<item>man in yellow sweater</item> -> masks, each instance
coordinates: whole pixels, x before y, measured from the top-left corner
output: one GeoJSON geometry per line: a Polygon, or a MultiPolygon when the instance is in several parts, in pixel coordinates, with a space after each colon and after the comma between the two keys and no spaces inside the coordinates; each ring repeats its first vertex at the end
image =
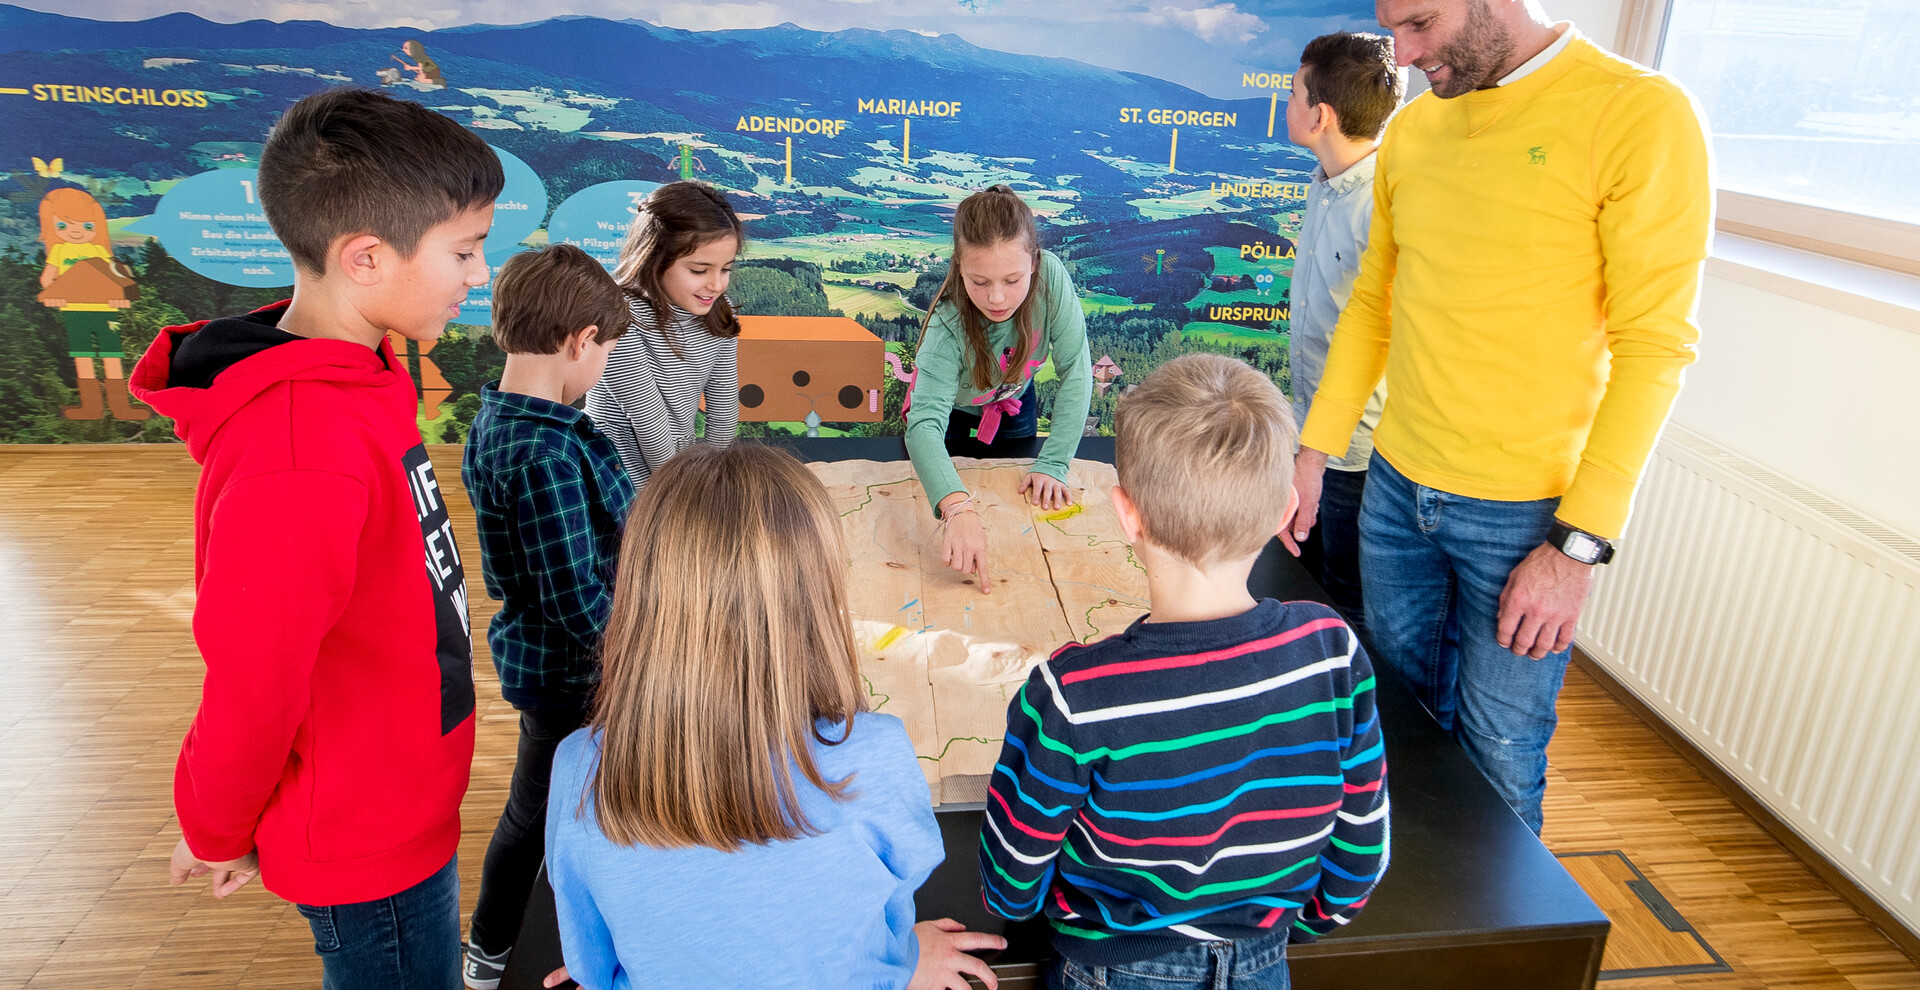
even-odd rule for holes
{"type": "Polygon", "coordinates": [[[1410,102],[1390,124],[1378,154],[1369,247],[1303,430],[1296,479],[1302,507],[1286,534],[1302,540],[1313,525],[1326,457],[1342,455],[1377,382],[1390,381],[1360,518],[1366,617],[1380,657],[1406,679],[1531,828],[1540,830],[1548,742],[1574,629],[1593,577],[1626,522],[1633,491],[1699,339],[1693,316],[1713,216],[1709,156],[1698,108],[1677,82],[1599,49],[1567,23],[1550,23],[1533,0],[1377,0],[1378,21],[1394,34],[1397,61],[1425,71],[1433,91],[1410,102]]]}

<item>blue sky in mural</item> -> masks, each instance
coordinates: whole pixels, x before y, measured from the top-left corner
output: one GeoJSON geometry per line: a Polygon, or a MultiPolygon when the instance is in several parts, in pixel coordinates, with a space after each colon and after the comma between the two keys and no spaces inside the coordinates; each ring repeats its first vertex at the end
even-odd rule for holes
{"type": "Polygon", "coordinates": [[[359,28],[406,26],[439,29],[476,24],[522,24],[551,17],[578,16],[643,20],[652,24],[698,31],[754,29],[789,23],[824,33],[852,28],[957,34],[978,46],[1010,53],[1067,57],[1110,68],[1153,75],[1222,99],[1238,95],[1245,71],[1290,71],[1307,39],[1334,30],[1377,30],[1367,0],[1295,0],[1111,2],[1104,0],[674,0],[486,0],[397,4],[367,0],[285,0],[257,3],[240,0],[118,0],[108,9],[96,0],[28,0],[19,6],[92,19],[137,20],[183,11],[228,24],[257,17],[275,21],[312,20],[359,28]]]}

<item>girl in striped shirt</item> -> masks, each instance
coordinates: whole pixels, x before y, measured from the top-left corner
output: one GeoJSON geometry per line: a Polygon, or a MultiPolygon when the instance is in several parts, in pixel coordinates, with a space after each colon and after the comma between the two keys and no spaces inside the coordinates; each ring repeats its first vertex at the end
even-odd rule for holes
{"type": "Polygon", "coordinates": [[[746,241],[743,226],[722,193],[703,183],[684,181],[663,185],[643,199],[613,274],[626,293],[633,323],[611,354],[604,377],[587,395],[586,410],[597,428],[613,442],[636,490],[666,461],[695,442],[696,417],[705,398],[705,443],[724,448],[734,442],[738,429],[737,339],[741,326],[725,293],[734,263],[746,241]]]}

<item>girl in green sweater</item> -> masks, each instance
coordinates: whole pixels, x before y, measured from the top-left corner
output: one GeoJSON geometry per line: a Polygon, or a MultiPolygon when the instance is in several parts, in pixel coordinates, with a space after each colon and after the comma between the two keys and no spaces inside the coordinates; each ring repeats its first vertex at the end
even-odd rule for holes
{"type": "Polygon", "coordinates": [[[1032,375],[1051,358],[1060,383],[1052,408],[1053,428],[1019,489],[1032,504],[1056,510],[1073,502],[1065,475],[1075,454],[1090,402],[1092,375],[1083,311],[1064,265],[1053,253],[1040,250],[1034,214],[1008,186],[997,185],[962,200],[953,218],[954,244],[949,272],[930,309],[918,350],[908,407],[906,445],[917,475],[943,526],[943,561],[957,570],[974,574],[983,593],[989,593],[986,530],[948,455],[945,441],[975,436],[990,449],[1035,436],[1038,410],[1032,375]]]}

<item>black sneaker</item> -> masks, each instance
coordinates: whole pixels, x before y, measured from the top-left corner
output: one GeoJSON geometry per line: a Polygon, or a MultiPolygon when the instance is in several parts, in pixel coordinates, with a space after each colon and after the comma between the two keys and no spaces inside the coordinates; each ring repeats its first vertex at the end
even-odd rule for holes
{"type": "Polygon", "coordinates": [[[469,942],[465,948],[462,974],[464,985],[471,990],[498,990],[512,947],[493,955],[486,954],[473,944],[469,942]]]}

